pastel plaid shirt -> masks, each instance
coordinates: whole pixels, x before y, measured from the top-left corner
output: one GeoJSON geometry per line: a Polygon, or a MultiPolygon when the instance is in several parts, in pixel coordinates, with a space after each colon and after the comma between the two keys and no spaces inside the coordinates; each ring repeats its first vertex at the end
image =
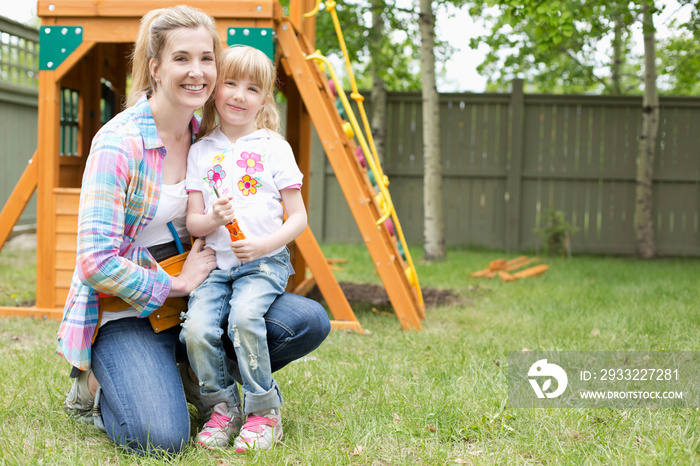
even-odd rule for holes
{"type": "MultiPolygon", "coordinates": [[[[74,366],[82,370],[89,369],[91,362],[91,345],[99,321],[98,292],[120,297],[140,312],[139,317],[146,317],[161,306],[169,294],[171,284],[170,277],[157,263],[145,248],[134,248],[128,255],[124,255],[139,234],[154,216],[157,208],[162,181],[162,170],[166,150],[158,134],[149,104],[145,95],[135,105],[125,110],[101,128],[93,140],[83,177],[80,201],[77,243],[77,261],[58,334],[58,353],[74,366]]],[[[199,130],[199,122],[195,115],[191,123],[194,134],[199,130]]]]}

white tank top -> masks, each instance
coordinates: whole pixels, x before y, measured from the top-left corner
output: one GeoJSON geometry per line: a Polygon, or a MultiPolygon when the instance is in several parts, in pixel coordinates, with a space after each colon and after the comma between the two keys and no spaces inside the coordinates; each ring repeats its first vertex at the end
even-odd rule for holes
{"type": "MultiPolygon", "coordinates": [[[[173,237],[167,226],[168,222],[172,221],[179,237],[184,237],[188,235],[186,228],[186,212],[188,195],[185,189],[185,180],[173,185],[162,185],[158,207],[155,215],[148,225],[144,228],[136,239],[128,252],[135,247],[148,247],[173,242],[173,237]]],[[[100,327],[110,321],[130,317],[137,317],[139,312],[133,308],[117,312],[104,312],[101,317],[100,327]]]]}

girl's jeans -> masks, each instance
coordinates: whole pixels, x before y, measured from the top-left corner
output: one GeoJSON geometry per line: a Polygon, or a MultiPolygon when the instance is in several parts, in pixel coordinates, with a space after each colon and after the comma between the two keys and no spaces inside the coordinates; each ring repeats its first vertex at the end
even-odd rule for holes
{"type": "Polygon", "coordinates": [[[214,269],[208,277],[190,296],[188,311],[180,335],[180,341],[186,345],[189,361],[200,383],[203,406],[208,409],[224,401],[230,409],[240,404],[238,388],[232,375],[231,364],[227,357],[222,338],[224,331],[232,342],[242,380],[244,414],[280,407],[282,402],[280,390],[273,378],[267,344],[267,332],[264,316],[274,299],[284,292],[289,275],[289,252],[286,248],[281,252],[271,257],[264,257],[228,270],[214,269]]]}
{"type": "MultiPolygon", "coordinates": [[[[100,329],[92,349],[92,367],[102,390],[101,400],[102,420],[109,436],[116,444],[139,454],[153,453],[155,449],[178,453],[187,444],[190,432],[190,418],[176,362],[185,359],[184,350],[178,342],[179,327],[155,334],[148,319],[126,318],[109,322],[100,329]]],[[[315,350],[330,332],[330,323],[325,310],[319,303],[297,295],[285,293],[277,298],[264,316],[271,368],[275,371],[315,350]]],[[[235,353],[229,353],[231,360],[235,360],[235,353]]],[[[225,346],[230,348],[230,341],[225,346]]]]}

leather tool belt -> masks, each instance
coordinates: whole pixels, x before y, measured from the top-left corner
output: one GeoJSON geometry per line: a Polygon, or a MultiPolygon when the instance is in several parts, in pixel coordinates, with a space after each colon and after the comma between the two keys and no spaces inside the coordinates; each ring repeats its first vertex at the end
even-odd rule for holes
{"type": "MultiPolygon", "coordinates": [[[[177,325],[182,321],[182,316],[187,310],[187,297],[167,298],[161,307],[149,315],[148,318],[155,332],[159,333],[177,325]]],[[[147,248],[163,269],[171,276],[178,276],[181,272],[185,261],[191,247],[190,238],[182,239],[183,247],[189,250],[179,254],[175,241],[168,243],[147,248]]],[[[100,312],[119,312],[133,307],[118,297],[100,294],[100,312]]]]}

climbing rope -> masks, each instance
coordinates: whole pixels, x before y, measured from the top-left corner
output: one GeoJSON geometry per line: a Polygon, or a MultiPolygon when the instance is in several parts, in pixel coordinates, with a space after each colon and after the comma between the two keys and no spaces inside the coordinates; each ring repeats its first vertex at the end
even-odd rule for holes
{"type": "MultiPolygon", "coordinates": [[[[381,225],[391,218],[405,259],[408,267],[405,271],[408,281],[415,289],[420,307],[424,306],[422,292],[418,282],[418,276],[406,242],[404,234],[387,187],[389,183],[388,177],[384,175],[373,138],[368,118],[363,104],[364,98],[359,92],[351,65],[347,48],[339,21],[334,0],[327,0],[325,5],[331,16],[339,43],[344,59],[352,90],[350,96],[356,102],[367,138],[365,139],[361,128],[339,80],[332,64],[318,50],[306,57],[307,60],[314,60],[328,70],[351,126],[364,154],[371,154],[366,159],[379,191],[377,200],[382,214],[376,224],[381,225]]],[[[321,0],[317,0],[314,9],[303,16],[310,17],[318,13],[321,0]]]]}

